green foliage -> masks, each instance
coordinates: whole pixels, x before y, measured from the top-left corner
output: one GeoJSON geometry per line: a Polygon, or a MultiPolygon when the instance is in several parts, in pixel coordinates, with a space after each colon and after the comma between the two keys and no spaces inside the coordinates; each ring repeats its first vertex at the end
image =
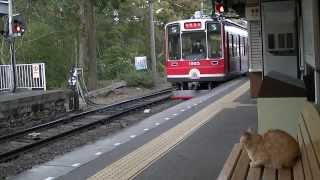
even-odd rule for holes
{"type": "Polygon", "coordinates": [[[33,63],[42,62],[46,63],[46,74],[48,81],[48,87],[60,87],[65,84],[67,79],[68,71],[71,65],[71,61],[73,54],[69,52],[72,51],[72,44],[68,42],[72,41],[72,37],[68,36],[66,32],[51,32],[50,34],[46,34],[50,31],[50,27],[46,24],[40,23],[30,23],[29,25],[32,30],[24,39],[18,39],[17,44],[17,57],[18,63],[33,63]],[[40,38],[37,36],[40,35],[40,38]]]}
{"type": "Polygon", "coordinates": [[[135,71],[130,71],[132,72],[128,72],[124,74],[123,73],[121,79],[125,80],[128,84],[128,86],[139,86],[147,88],[149,88],[153,87],[154,83],[153,85],[152,75],[151,72],[143,71],[139,72],[135,71]]]}
{"type": "Polygon", "coordinates": [[[129,59],[128,60],[128,55],[126,51],[120,47],[112,46],[111,48],[107,49],[106,48],[105,56],[100,57],[103,59],[99,59],[99,65],[100,63],[99,70],[99,79],[105,79],[109,80],[114,79],[119,79],[121,74],[124,74],[133,69],[132,65],[129,59]]]}
{"type": "MultiPolygon", "coordinates": [[[[27,31],[22,38],[17,38],[16,42],[18,63],[25,63],[46,62],[46,68],[48,88],[65,87],[69,69],[72,65],[76,63],[79,56],[79,26],[80,22],[79,17],[79,0],[15,0],[15,9],[25,17],[27,22],[27,31]]],[[[148,7],[145,0],[91,0],[95,2],[96,24],[98,77],[102,80],[121,79],[127,80],[130,85],[151,86],[152,81],[150,72],[135,72],[134,65],[134,56],[147,56],[149,60],[149,34],[148,7]],[[119,17],[119,21],[114,20],[119,17]]],[[[165,23],[191,16],[195,10],[199,10],[200,6],[200,1],[188,0],[162,0],[160,1],[154,1],[154,12],[156,24],[156,46],[158,65],[158,70],[164,75],[164,53],[163,32],[165,23]]],[[[0,55],[2,57],[9,58],[7,51],[0,55]]]]}

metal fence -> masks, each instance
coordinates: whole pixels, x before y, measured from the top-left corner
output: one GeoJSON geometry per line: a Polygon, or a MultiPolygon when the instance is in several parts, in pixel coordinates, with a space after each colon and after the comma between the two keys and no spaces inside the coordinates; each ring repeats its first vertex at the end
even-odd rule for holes
{"type": "Polygon", "coordinates": [[[11,88],[12,77],[11,66],[9,65],[0,65],[0,91],[10,90],[11,88]]]}
{"type": "MultiPolygon", "coordinates": [[[[40,63],[36,64],[17,64],[16,67],[16,72],[17,88],[34,89],[41,89],[46,90],[46,83],[45,68],[45,64],[43,63],[40,63]]],[[[10,65],[0,65],[0,91],[4,91],[9,90],[13,87],[12,74],[12,69],[10,65]]]]}

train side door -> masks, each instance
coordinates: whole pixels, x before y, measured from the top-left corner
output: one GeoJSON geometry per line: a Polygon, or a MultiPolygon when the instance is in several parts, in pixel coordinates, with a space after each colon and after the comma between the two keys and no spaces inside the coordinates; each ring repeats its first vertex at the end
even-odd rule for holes
{"type": "Polygon", "coordinates": [[[235,35],[229,32],[229,44],[228,42],[229,48],[229,62],[230,66],[229,69],[231,73],[236,71],[237,69],[237,63],[238,65],[235,54],[236,48],[235,39],[235,35]]]}
{"type": "Polygon", "coordinates": [[[230,61],[231,55],[230,57],[229,39],[229,33],[225,31],[224,30],[224,35],[225,43],[224,47],[225,53],[224,58],[225,56],[224,60],[225,66],[226,64],[225,68],[225,72],[227,72],[225,73],[230,72],[230,61]]]}

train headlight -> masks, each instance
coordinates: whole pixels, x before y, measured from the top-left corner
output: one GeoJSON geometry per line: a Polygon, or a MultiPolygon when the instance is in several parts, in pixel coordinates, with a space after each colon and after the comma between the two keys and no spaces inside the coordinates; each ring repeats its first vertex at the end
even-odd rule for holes
{"type": "Polygon", "coordinates": [[[189,73],[190,80],[191,79],[200,79],[200,71],[198,69],[194,68],[195,69],[191,69],[189,73]]]}

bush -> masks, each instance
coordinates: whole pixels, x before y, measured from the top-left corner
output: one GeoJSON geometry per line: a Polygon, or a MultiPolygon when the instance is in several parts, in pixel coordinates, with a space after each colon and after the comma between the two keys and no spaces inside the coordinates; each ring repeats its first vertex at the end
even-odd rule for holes
{"type": "Polygon", "coordinates": [[[151,72],[139,72],[133,71],[125,74],[120,78],[124,80],[127,82],[128,86],[139,86],[147,88],[150,88],[154,86],[151,72]]]}

